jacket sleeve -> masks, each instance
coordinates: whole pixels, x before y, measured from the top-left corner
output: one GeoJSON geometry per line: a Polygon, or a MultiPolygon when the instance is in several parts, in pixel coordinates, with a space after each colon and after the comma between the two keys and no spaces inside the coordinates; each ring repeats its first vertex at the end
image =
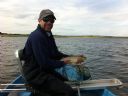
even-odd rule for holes
{"type": "Polygon", "coordinates": [[[59,68],[65,65],[66,64],[62,61],[57,60],[53,60],[50,58],[48,56],[46,52],[47,51],[46,48],[45,44],[46,44],[45,40],[41,38],[31,38],[31,44],[34,55],[37,62],[41,68],[41,69],[46,70],[52,69],[59,68]]]}
{"type": "Polygon", "coordinates": [[[56,59],[60,60],[61,59],[65,57],[66,57],[70,56],[59,51],[56,45],[55,41],[56,40],[52,37],[55,50],[56,50],[56,59]]]}
{"type": "Polygon", "coordinates": [[[66,57],[70,56],[63,53],[61,53],[57,48],[56,56],[57,54],[57,59],[59,60],[65,57],[66,57]]]}

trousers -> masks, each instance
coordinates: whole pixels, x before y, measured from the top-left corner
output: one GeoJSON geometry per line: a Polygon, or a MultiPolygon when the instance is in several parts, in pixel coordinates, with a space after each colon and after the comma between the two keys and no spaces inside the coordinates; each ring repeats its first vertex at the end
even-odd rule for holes
{"type": "Polygon", "coordinates": [[[75,90],[72,89],[71,86],[65,83],[63,83],[65,82],[57,78],[52,75],[49,75],[49,79],[48,77],[46,81],[45,80],[45,85],[44,83],[40,89],[39,88],[39,93],[34,94],[31,96],[75,96],[76,92],[75,94],[75,90]]]}

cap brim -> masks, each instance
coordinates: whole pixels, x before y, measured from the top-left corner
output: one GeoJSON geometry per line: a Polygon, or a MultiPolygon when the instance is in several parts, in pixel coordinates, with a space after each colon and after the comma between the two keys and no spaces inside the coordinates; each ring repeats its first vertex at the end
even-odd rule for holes
{"type": "Polygon", "coordinates": [[[56,17],[53,15],[51,15],[53,19],[54,18],[56,21],[56,17]]]}

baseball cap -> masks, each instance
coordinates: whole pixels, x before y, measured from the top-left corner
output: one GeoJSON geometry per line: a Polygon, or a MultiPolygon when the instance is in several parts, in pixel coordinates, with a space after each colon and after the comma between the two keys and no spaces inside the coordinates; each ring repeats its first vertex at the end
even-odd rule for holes
{"type": "Polygon", "coordinates": [[[55,17],[53,12],[49,9],[45,9],[40,12],[39,19],[43,19],[45,17],[50,16],[48,15],[53,16],[54,20],[55,19],[57,18],[55,17]]]}

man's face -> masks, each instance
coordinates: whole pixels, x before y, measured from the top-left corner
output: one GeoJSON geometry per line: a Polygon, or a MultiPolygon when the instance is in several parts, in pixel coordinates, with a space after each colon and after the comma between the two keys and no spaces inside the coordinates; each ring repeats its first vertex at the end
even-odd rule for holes
{"type": "Polygon", "coordinates": [[[39,23],[44,30],[50,32],[51,32],[52,26],[53,28],[54,18],[49,17],[45,17],[45,18],[42,19],[44,20],[40,19],[39,22],[39,23]]]}

